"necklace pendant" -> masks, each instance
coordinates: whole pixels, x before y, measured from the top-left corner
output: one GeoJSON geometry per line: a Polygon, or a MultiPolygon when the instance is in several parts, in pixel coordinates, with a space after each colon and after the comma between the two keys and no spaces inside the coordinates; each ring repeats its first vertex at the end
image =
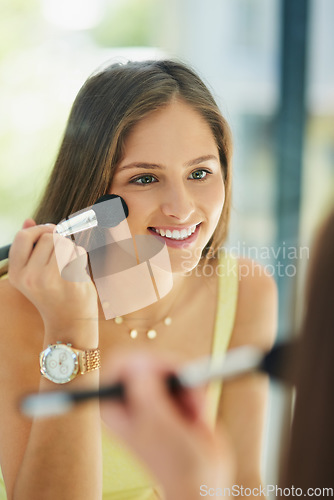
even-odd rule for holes
{"type": "Polygon", "coordinates": [[[148,329],[147,336],[149,339],[153,339],[156,338],[157,334],[156,330],[152,329],[150,329],[149,331],[148,329]]]}
{"type": "Polygon", "coordinates": [[[130,337],[133,339],[137,338],[138,334],[138,331],[136,329],[132,329],[130,332],[130,337]]]}

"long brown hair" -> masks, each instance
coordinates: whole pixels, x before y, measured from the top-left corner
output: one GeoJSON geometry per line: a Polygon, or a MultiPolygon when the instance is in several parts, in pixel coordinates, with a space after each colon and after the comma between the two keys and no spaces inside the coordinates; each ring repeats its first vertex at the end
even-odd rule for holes
{"type": "Polygon", "coordinates": [[[334,296],[334,210],[321,229],[316,243],[308,277],[304,319],[300,338],[301,342],[300,355],[295,367],[297,380],[296,390],[297,394],[291,436],[290,448],[288,454],[282,484],[285,487],[303,488],[305,495],[308,488],[320,488],[333,487],[334,447],[334,296]]]}
{"type": "Polygon", "coordinates": [[[182,63],[169,60],[117,63],[109,66],[88,78],[78,94],[73,104],[58,155],[43,196],[34,216],[35,221],[39,224],[51,222],[56,224],[70,214],[93,204],[101,196],[107,193],[117,166],[122,158],[124,142],[131,128],[149,113],[168,104],[174,97],[178,97],[188,103],[202,115],[210,127],[217,143],[225,186],[225,201],[221,217],[216,230],[202,255],[214,256],[226,237],[230,211],[232,138],[229,127],[209,90],[194,71],[182,63]]]}

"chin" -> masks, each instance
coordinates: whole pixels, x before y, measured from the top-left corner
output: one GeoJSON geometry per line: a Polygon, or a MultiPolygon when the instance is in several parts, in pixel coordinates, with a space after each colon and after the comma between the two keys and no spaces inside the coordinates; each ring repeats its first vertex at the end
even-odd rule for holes
{"type": "Polygon", "coordinates": [[[194,253],[192,251],[190,256],[188,252],[186,252],[182,255],[178,256],[170,255],[171,268],[173,274],[184,275],[184,276],[188,275],[196,268],[199,263],[201,256],[201,252],[198,248],[198,252],[194,253]]]}

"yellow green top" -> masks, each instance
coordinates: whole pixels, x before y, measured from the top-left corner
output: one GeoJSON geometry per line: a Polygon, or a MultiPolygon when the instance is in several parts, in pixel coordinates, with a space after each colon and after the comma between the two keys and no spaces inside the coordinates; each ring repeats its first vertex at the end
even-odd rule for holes
{"type": "MultiPolygon", "coordinates": [[[[119,442],[112,437],[103,425],[102,430],[103,478],[103,500],[155,500],[163,498],[158,486],[145,467],[119,442]]],[[[213,361],[227,350],[233,328],[238,294],[238,263],[235,257],[222,253],[217,268],[219,279],[217,309],[212,348],[212,357],[213,361]]],[[[218,381],[210,384],[208,392],[208,420],[211,425],[215,424],[221,391],[222,383],[218,381]]],[[[1,474],[0,477],[0,500],[6,500],[6,495],[1,474]]]]}

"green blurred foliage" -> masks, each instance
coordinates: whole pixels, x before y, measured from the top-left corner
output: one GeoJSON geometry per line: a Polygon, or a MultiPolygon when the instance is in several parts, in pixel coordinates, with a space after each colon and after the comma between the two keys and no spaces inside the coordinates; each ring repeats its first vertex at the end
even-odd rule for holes
{"type": "Polygon", "coordinates": [[[40,22],[40,0],[1,0],[0,31],[0,59],[2,59],[15,50],[19,49],[23,46],[32,45],[36,44],[36,36],[39,31],[37,28],[40,22]]]}
{"type": "Polygon", "coordinates": [[[159,17],[159,7],[161,3],[159,0],[124,0],[117,3],[111,2],[107,2],[105,15],[102,21],[91,33],[94,40],[100,45],[106,47],[119,47],[150,46],[154,46],[155,31],[159,17]]]}

